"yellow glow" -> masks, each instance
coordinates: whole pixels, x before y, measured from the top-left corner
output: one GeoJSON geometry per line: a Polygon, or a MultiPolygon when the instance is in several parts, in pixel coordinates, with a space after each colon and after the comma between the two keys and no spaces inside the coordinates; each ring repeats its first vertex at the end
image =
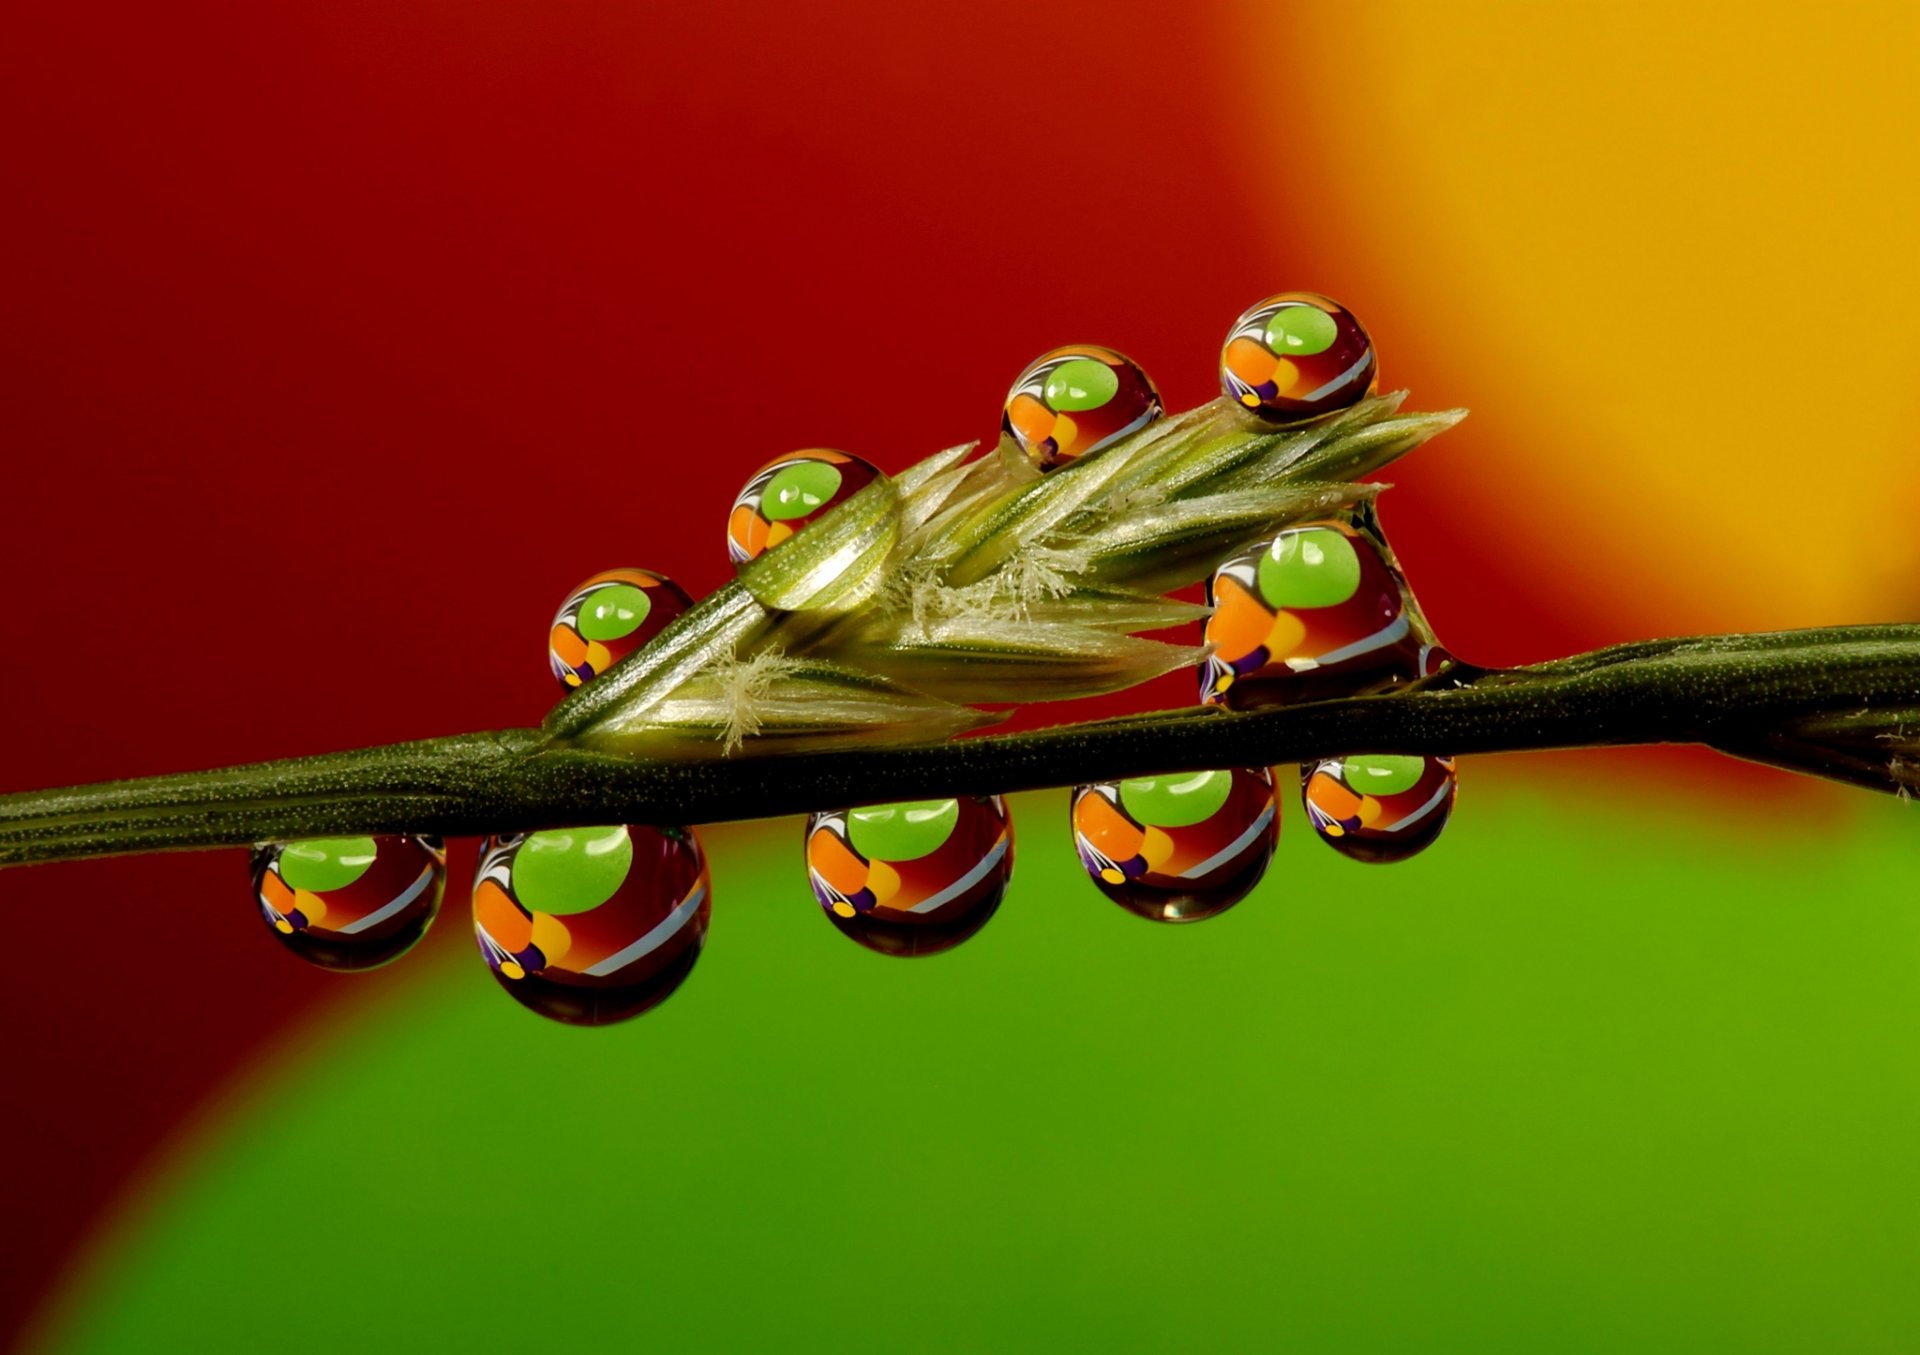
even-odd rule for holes
{"type": "Polygon", "coordinates": [[[1475,417],[1446,440],[1470,525],[1529,532],[1521,546],[1583,593],[1612,594],[1642,624],[1714,630],[1893,618],[1920,600],[1920,535],[1904,527],[1919,506],[1920,294],[1915,166],[1920,131],[1920,5],[1892,4],[1821,7],[1375,3],[1288,11],[1286,71],[1324,73],[1323,94],[1289,78],[1284,108],[1273,103],[1274,48],[1243,37],[1272,23],[1270,6],[1243,5],[1234,51],[1245,64],[1227,94],[1288,131],[1265,142],[1244,186],[1313,245],[1275,260],[1271,285],[1325,286],[1360,310],[1383,347],[1383,389],[1413,383],[1416,405],[1469,404],[1475,417]],[[1816,552],[1795,544],[1809,517],[1826,525],[1816,552]],[[1658,523],[1631,515],[1651,495],[1672,507],[1658,523]],[[1853,514],[1882,528],[1848,529],[1853,514]]]}

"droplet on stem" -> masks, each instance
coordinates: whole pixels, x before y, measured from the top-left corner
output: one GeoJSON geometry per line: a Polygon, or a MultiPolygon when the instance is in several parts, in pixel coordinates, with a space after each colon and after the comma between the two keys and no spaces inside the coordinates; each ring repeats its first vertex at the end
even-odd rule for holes
{"type": "Polygon", "coordinates": [[[1002,796],[988,796],[877,805],[811,814],[806,827],[805,850],[809,879],[816,899],[837,929],[865,947],[892,956],[920,956],[950,949],[976,934],[997,911],[1014,866],[1012,825],[1002,796]]]}
{"type": "Polygon", "coordinates": [[[729,514],[727,534],[729,558],[737,569],[784,542],[876,479],[879,473],[874,465],[851,454],[829,449],[808,449],[775,459],[760,468],[739,493],[729,514]]]}
{"type": "Polygon", "coordinates": [[[1224,393],[1251,412],[1273,421],[1293,421],[1317,416],[1350,406],[1374,392],[1378,381],[1377,357],[1370,336],[1352,313],[1331,299],[1313,292],[1295,291],[1272,295],[1244,312],[1232,327],[1222,350],[1220,373],[1224,393]]]}
{"type": "Polygon", "coordinates": [[[1298,525],[1218,566],[1208,585],[1208,597],[1215,610],[1204,625],[1203,638],[1214,650],[1201,669],[1201,700],[1247,709],[1364,692],[1420,677],[1433,660],[1433,637],[1366,516],[1332,519],[1298,525]]]}
{"type": "Polygon", "coordinates": [[[300,958],[321,967],[341,971],[360,971],[384,965],[410,949],[425,933],[438,911],[445,884],[445,851],[440,839],[421,835],[319,839],[257,846],[251,857],[253,888],[260,913],[279,941],[300,958]]]}
{"type": "Polygon", "coordinates": [[[1369,754],[1327,759],[1302,769],[1302,796],[1309,819],[1321,839],[1350,859],[1372,863],[1397,862],[1417,854],[1435,841],[1448,822],[1456,796],[1457,769],[1453,758],[1432,756],[1369,754]]]}
{"type": "Polygon", "coordinates": [[[571,592],[558,609],[549,630],[548,649],[550,667],[565,689],[571,690],[600,675],[658,635],[670,622],[693,606],[693,599],[684,589],[662,574],[635,568],[619,568],[596,574],[571,592]]]}
{"type": "Polygon", "coordinates": [[[684,830],[632,825],[611,825],[489,837],[482,843],[473,897],[476,944],[501,987],[530,1010],[568,1024],[598,1026],[625,1020],[657,1006],[680,987],[701,953],[709,923],[711,895],[708,865],[696,837],[684,830]]]}
{"type": "Polygon", "coordinates": [[[1076,850],[1090,877],[1106,896],[1136,915],[1163,922],[1189,922],[1216,916],[1244,898],[1262,879],[1277,841],[1279,827],[1272,774],[1266,767],[1253,767],[1152,776],[1076,787],[1070,806],[1076,850]]]}
{"type": "Polygon", "coordinates": [[[1046,472],[1092,454],[1163,416],[1160,396],[1142,367],[1116,350],[1095,345],[1077,345],[1052,349],[1029,365],[1010,388],[1003,414],[1003,432],[1012,437],[1036,468],[1046,472]]]}

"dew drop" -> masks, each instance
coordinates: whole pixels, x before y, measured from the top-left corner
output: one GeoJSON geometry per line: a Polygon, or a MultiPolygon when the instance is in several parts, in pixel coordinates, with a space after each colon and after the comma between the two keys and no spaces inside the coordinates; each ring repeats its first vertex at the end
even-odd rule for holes
{"type": "Polygon", "coordinates": [[[1303,769],[1302,794],[1307,816],[1321,839],[1352,860],[1374,863],[1399,862],[1420,852],[1435,841],[1448,822],[1456,797],[1457,773],[1455,759],[1437,756],[1368,754],[1322,760],[1303,769]]]}
{"type": "Polygon", "coordinates": [[[598,573],[571,592],[558,608],[549,630],[549,667],[567,691],[581,686],[649,642],[694,603],[689,594],[671,579],[650,570],[623,568],[598,573]]]}
{"type": "Polygon", "coordinates": [[[1031,363],[1014,382],[1003,411],[1003,432],[1014,440],[1037,470],[1050,471],[1096,452],[1162,417],[1163,405],[1155,386],[1140,365],[1115,350],[1093,344],[1054,348],[1031,363]]]}
{"type": "Polygon", "coordinates": [[[1073,792],[1070,813],[1076,851],[1093,882],[1107,897],[1134,914],[1159,922],[1190,922],[1216,916],[1244,898],[1263,878],[1280,832],[1271,772],[1264,766],[1150,777],[1079,786],[1073,792]]]}
{"type": "Polygon", "coordinates": [[[892,956],[920,956],[951,949],[975,935],[998,909],[1013,869],[1013,830],[1003,797],[989,796],[879,805],[814,813],[806,825],[805,852],[812,892],[830,921],[844,934],[867,948],[892,956]]]}
{"type": "Polygon", "coordinates": [[[280,943],[304,960],[327,969],[356,972],[384,965],[410,949],[425,933],[438,911],[445,885],[445,851],[440,839],[424,835],[317,839],[257,846],[251,856],[253,891],[262,918],[280,943]]]}
{"type": "Polygon", "coordinates": [[[764,465],[740,491],[729,514],[727,534],[729,559],[739,569],[791,537],[872,482],[880,474],[873,464],[847,453],[829,449],[809,449],[788,454],[764,465]]]}
{"type": "Polygon", "coordinates": [[[1222,350],[1220,373],[1224,394],[1245,409],[1275,422],[1307,419],[1350,406],[1374,392],[1378,381],[1377,357],[1369,334],[1350,311],[1331,299],[1313,292],[1283,292],[1267,298],[1244,312],[1231,329],[1222,350]]]}
{"type": "Polygon", "coordinates": [[[682,829],[611,825],[489,837],[482,843],[472,896],[477,947],[502,988],[528,1009],[565,1024],[600,1026],[628,1019],[656,1007],[680,987],[701,954],[711,913],[708,862],[695,835],[682,829]]]}
{"type": "Polygon", "coordinates": [[[1204,625],[1203,638],[1214,649],[1200,671],[1202,701],[1249,709],[1365,692],[1424,677],[1444,656],[1377,530],[1371,512],[1362,510],[1344,517],[1299,524],[1219,565],[1208,583],[1208,599],[1214,610],[1204,625]]]}

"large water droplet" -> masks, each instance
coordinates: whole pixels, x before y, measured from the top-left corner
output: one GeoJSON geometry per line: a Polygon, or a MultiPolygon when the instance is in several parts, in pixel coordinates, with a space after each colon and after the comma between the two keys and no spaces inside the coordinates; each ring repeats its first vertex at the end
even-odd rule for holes
{"type": "Polygon", "coordinates": [[[1029,365],[1014,382],[1003,411],[1003,428],[1035,467],[1045,472],[1087,457],[1163,416],[1162,399],[1141,366],[1113,349],[1092,345],[1078,345],[1052,349],[1029,365]]]}
{"type": "Polygon", "coordinates": [[[1280,831],[1272,778],[1268,768],[1256,767],[1157,776],[1080,786],[1072,793],[1071,818],[1076,849],[1092,880],[1107,897],[1137,915],[1161,922],[1188,922],[1215,916],[1244,898],[1263,877],[1280,831]]]}
{"type": "Polygon", "coordinates": [[[738,569],[791,537],[871,483],[880,474],[874,465],[852,454],[828,449],[811,449],[792,453],[765,464],[739,492],[729,515],[727,534],[729,558],[738,569]]]}
{"type": "Polygon", "coordinates": [[[321,839],[255,847],[251,860],[254,895],[262,916],[282,944],[304,960],[325,968],[350,972],[374,968],[397,958],[421,939],[437,913],[445,884],[445,852],[439,839],[420,835],[321,839]]]}
{"type": "Polygon", "coordinates": [[[815,813],[807,820],[805,844],[808,873],[814,895],[835,927],[862,945],[889,956],[918,956],[948,950],[975,935],[998,909],[1013,867],[1013,830],[1003,798],[991,796],[889,804],[815,813]]]}
{"type": "Polygon", "coordinates": [[[681,985],[701,953],[710,918],[710,870],[696,836],[685,830],[615,825],[489,837],[482,844],[472,900],[477,945],[500,985],[519,1002],[542,1015],[565,1023],[600,1026],[627,1019],[659,1005],[681,985]]]}
{"type": "Polygon", "coordinates": [[[1400,861],[1419,853],[1437,839],[1451,815],[1457,788],[1457,768],[1452,757],[1368,754],[1327,759],[1303,769],[1302,794],[1308,817],[1322,840],[1353,860],[1375,863],[1400,861]]]}
{"type": "Polygon", "coordinates": [[[1261,417],[1282,422],[1310,418],[1350,406],[1373,392],[1378,382],[1377,356],[1369,335],[1353,314],[1331,299],[1312,292],[1283,292],[1259,302],[1238,317],[1223,347],[1220,368],[1222,387],[1228,398],[1261,417]]]}
{"type": "Polygon", "coordinates": [[[1204,639],[1214,650],[1201,669],[1201,700],[1247,709],[1360,693],[1419,678],[1431,663],[1433,637],[1372,524],[1370,513],[1297,525],[1220,565],[1209,582],[1208,597],[1215,610],[1204,625],[1204,639]]]}
{"type": "Polygon", "coordinates": [[[548,641],[550,669],[566,689],[578,688],[646,644],[694,604],[689,594],[670,579],[647,569],[623,568],[604,571],[583,582],[563,601],[550,626],[548,641]]]}

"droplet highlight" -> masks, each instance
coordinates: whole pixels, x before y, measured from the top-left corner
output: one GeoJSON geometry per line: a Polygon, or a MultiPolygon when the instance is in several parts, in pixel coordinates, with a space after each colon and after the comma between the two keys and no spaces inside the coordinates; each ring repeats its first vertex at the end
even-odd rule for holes
{"type": "Polygon", "coordinates": [[[254,848],[251,857],[252,882],[258,911],[276,939],[299,958],[323,968],[342,971],[370,970],[396,959],[420,940],[437,914],[445,889],[445,851],[440,839],[423,836],[362,836],[267,844],[254,848]]]}
{"type": "Polygon", "coordinates": [[[738,569],[791,537],[872,482],[880,474],[874,465],[854,455],[830,449],[805,449],[774,460],[762,467],[739,492],[729,515],[727,534],[729,558],[738,569]]]}
{"type": "Polygon", "coordinates": [[[1090,878],[1104,895],[1130,912],[1157,922],[1192,922],[1216,916],[1245,898],[1262,879],[1277,843],[1279,824],[1272,774],[1265,766],[1182,773],[1078,786],[1073,793],[1069,811],[1077,853],[1090,878]]]}
{"type": "Polygon", "coordinates": [[[1020,375],[1009,392],[1003,413],[1003,429],[1038,470],[1050,471],[1097,452],[1160,418],[1164,411],[1159,392],[1140,365],[1113,349],[1092,345],[1055,348],[1034,361],[1020,375]]]}
{"type": "Polygon", "coordinates": [[[626,1020],[656,1007],[680,987],[700,956],[709,924],[711,899],[709,866],[696,836],[687,830],[634,825],[611,825],[489,837],[482,843],[473,894],[475,942],[497,981],[516,1001],[543,1016],[566,1024],[600,1026],[626,1020]]]}
{"type": "Polygon", "coordinates": [[[1214,650],[1200,670],[1201,701],[1248,709],[1364,692],[1422,677],[1445,657],[1374,526],[1371,512],[1358,512],[1349,517],[1312,522],[1293,527],[1218,566],[1208,583],[1208,599],[1214,610],[1204,625],[1203,638],[1214,650]]]}
{"type": "Polygon", "coordinates": [[[1298,291],[1274,294],[1244,312],[1231,329],[1222,350],[1220,373],[1223,392],[1246,410],[1273,421],[1301,420],[1345,408],[1372,394],[1378,383],[1377,358],[1372,340],[1356,317],[1336,301],[1317,293],[1298,291]]]}
{"type": "Polygon", "coordinates": [[[1450,818],[1457,792],[1457,766],[1451,757],[1369,754],[1327,759],[1303,769],[1302,794],[1307,816],[1321,839],[1350,859],[1373,864],[1402,861],[1424,850],[1438,838],[1450,818]]]}
{"type": "Polygon", "coordinates": [[[948,950],[973,937],[998,910],[1013,868],[1013,829],[1003,797],[989,796],[876,805],[811,814],[806,826],[805,851],[808,875],[815,898],[831,922],[844,934],[869,949],[892,956],[921,956],[948,950]]]}
{"type": "Polygon", "coordinates": [[[570,691],[600,675],[627,656],[645,645],[694,604],[690,594],[666,576],[645,569],[619,568],[597,573],[570,593],[557,610],[549,629],[548,646],[549,667],[563,687],[570,691]]]}

